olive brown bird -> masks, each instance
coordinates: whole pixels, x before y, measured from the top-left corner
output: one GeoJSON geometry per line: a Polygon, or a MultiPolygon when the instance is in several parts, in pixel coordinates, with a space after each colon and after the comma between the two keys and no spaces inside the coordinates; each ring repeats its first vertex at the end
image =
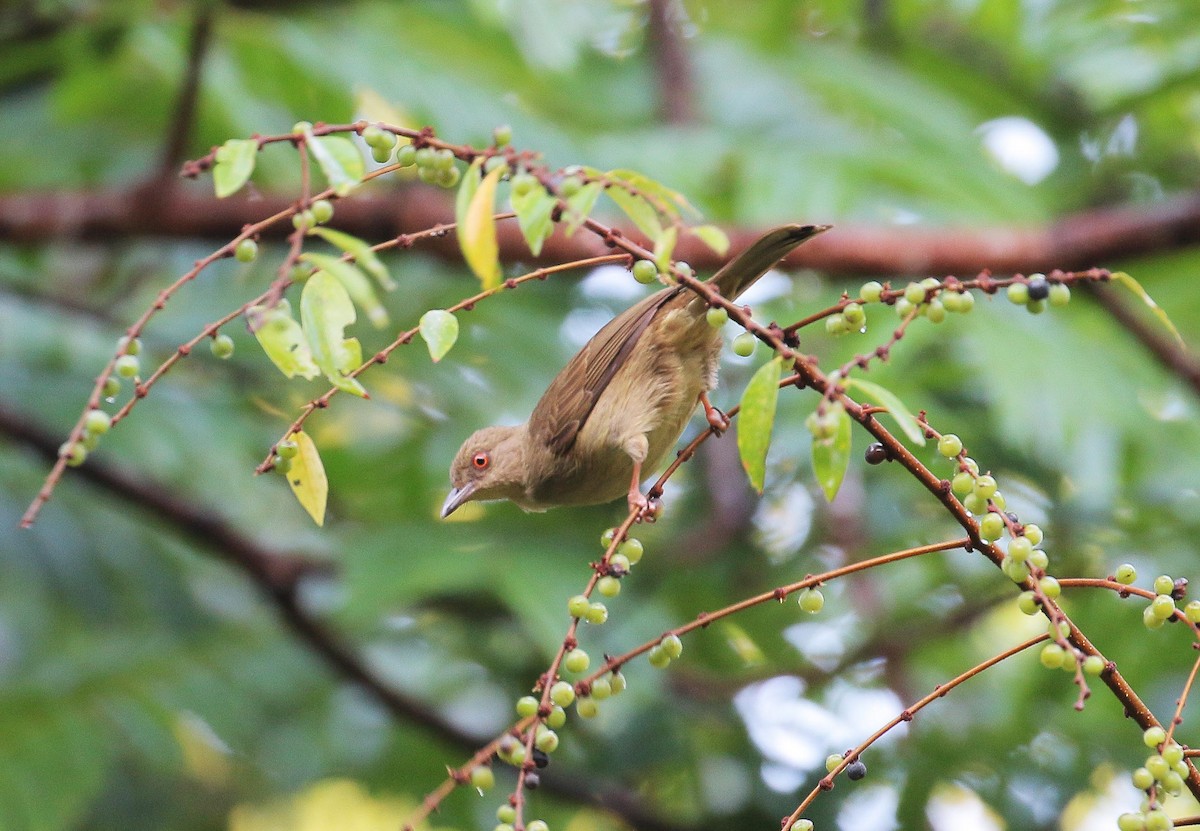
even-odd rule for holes
{"type": "MultiPolygon", "coordinates": [[[[525,424],[482,428],[464,442],[450,467],[451,490],[441,510],[444,518],[469,501],[510,500],[527,511],[542,511],[555,506],[601,504],[626,495],[631,510],[645,511],[648,499],[639,491],[643,475],[654,471],[677,442],[698,403],[702,404],[711,425],[720,433],[728,422],[709,402],[707,393],[716,386],[722,335],[706,321],[707,300],[681,285],[664,288],[640,301],[606,324],[570,361],[548,387],[525,424]]],[[[784,225],[765,234],[711,278],[709,284],[728,300],[737,297],[796,246],[828,228],[820,225],[784,225]]]]}

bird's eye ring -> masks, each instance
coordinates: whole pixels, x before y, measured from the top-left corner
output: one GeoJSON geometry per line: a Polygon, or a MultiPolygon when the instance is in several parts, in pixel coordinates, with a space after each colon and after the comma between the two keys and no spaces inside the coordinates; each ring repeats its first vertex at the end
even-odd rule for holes
{"type": "Polygon", "coordinates": [[[490,464],[490,455],[486,452],[479,452],[474,455],[472,459],[472,464],[475,469],[480,470],[484,470],[488,468],[490,464]]]}

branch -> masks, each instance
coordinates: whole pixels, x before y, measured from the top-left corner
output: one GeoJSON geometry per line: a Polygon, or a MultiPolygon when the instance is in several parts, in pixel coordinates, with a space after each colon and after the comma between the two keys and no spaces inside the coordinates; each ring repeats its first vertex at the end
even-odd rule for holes
{"type": "Polygon", "coordinates": [[[199,93],[202,67],[211,40],[214,4],[203,3],[198,6],[189,36],[188,57],[182,84],[179,91],[163,148],[156,177],[161,182],[171,182],[179,165],[184,161],[187,142],[194,123],[199,93]]]}
{"type": "Polygon", "coordinates": [[[666,123],[678,125],[696,121],[695,86],[683,36],[680,30],[682,21],[678,19],[681,13],[676,7],[675,0],[650,0],[647,35],[644,48],[649,52],[654,66],[659,103],[659,115],[666,123]]]}
{"type": "MultiPolygon", "coordinates": [[[[1190,192],[1152,206],[1118,206],[1081,212],[1041,227],[945,228],[843,226],[795,250],[785,261],[789,267],[807,267],[845,276],[974,273],[988,268],[995,273],[1047,271],[1054,268],[1079,269],[1146,254],[1174,250],[1200,243],[1200,192],[1190,192]]],[[[66,238],[108,242],[139,236],[232,239],[246,225],[292,207],[295,199],[275,193],[218,200],[205,190],[180,187],[165,190],[149,201],[143,189],[16,194],[0,197],[0,242],[37,243],[66,238]]],[[[453,203],[442,190],[414,184],[375,194],[364,193],[338,203],[336,225],[343,230],[372,240],[418,231],[453,219],[453,203]]],[[[563,262],[608,253],[602,242],[582,233],[568,239],[559,231],[548,240],[537,263],[563,262]]],[[[682,236],[674,255],[707,272],[726,262],[691,235],[682,236]]],[[[518,228],[498,228],[501,258],[508,263],[533,261],[518,228]]],[[[728,229],[733,252],[748,246],[765,229],[740,227],[728,229]]],[[[437,240],[429,251],[456,263],[462,260],[455,238],[437,240]]],[[[642,239],[636,232],[629,231],[631,239],[642,239]]]]}

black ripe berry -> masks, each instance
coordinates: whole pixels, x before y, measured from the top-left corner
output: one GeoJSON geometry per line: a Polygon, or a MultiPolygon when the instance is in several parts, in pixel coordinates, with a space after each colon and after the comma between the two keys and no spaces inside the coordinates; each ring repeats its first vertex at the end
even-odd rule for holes
{"type": "Polygon", "coordinates": [[[846,773],[849,779],[855,781],[863,779],[867,771],[866,766],[861,760],[857,760],[846,767],[846,773]]]}
{"type": "Polygon", "coordinates": [[[550,756],[544,751],[535,747],[532,753],[532,758],[537,768],[545,768],[550,762],[550,756]]]}
{"type": "Polygon", "coordinates": [[[871,444],[866,448],[865,455],[865,459],[868,464],[877,465],[887,460],[888,455],[886,449],[882,443],[876,442],[871,444]]]}
{"type": "Polygon", "coordinates": [[[1028,282],[1028,289],[1029,299],[1032,301],[1045,300],[1049,295],[1050,286],[1044,275],[1036,274],[1031,277],[1028,282]]]}
{"type": "Polygon", "coordinates": [[[540,774],[535,771],[529,771],[525,777],[524,784],[527,789],[534,790],[540,786],[540,774]]]}

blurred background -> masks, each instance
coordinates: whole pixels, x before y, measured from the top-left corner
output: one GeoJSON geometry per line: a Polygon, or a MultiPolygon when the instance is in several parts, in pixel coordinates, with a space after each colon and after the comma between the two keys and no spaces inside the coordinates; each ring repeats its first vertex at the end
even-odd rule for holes
{"type": "MultiPolygon", "coordinates": [[[[765,0],[756,3],[523,0],[329,3],[9,0],[0,7],[0,830],[394,829],[455,766],[506,725],[566,632],[565,600],[584,587],[604,529],[624,517],[623,505],[526,515],[504,503],[438,521],[450,460],[463,437],[484,424],[522,421],[559,367],[601,324],[644,292],[623,270],[565,274],[478,305],[451,354],[435,368],[418,344],[365,376],[370,402],[341,397],[311,422],[332,487],[326,527],[316,529],[277,476],[254,477],[253,468],[321,383],[284,382],[239,323],[230,363],[202,351],[176,368],[60,487],[31,530],[16,527],[120,334],[170,282],[297,187],[295,155],[282,146],[262,153],[251,190],[218,204],[208,181],[176,182],[179,165],[231,137],[288,132],[296,120],[348,122],[374,99],[451,141],[485,145],[498,124],[553,165],[635,168],[685,193],[709,220],[737,235],[792,221],[835,223],[809,267],[768,276],[750,299],[760,320],[796,321],[870,280],[1099,266],[1132,272],[1192,343],[1200,327],[1200,11],[1193,0],[765,0]]],[[[685,638],[685,656],[665,671],[629,664],[629,690],[589,722],[572,719],[527,813],[559,829],[773,829],[823,774],[826,754],[846,750],[935,686],[1043,627],[1017,612],[1013,585],[980,557],[959,551],[912,560],[827,585],[825,611],[809,617],[792,603],[753,609],[685,638]]],[[[1104,576],[1128,560],[1146,587],[1155,575],[1194,576],[1200,507],[1198,366],[1128,294],[1101,300],[1080,289],[1069,306],[1036,317],[996,296],[938,326],[922,321],[869,376],[964,442],[1024,521],[1041,524],[1057,576],[1104,576]]],[[[763,497],[748,490],[731,436],[707,444],[667,487],[665,518],[637,531],[648,553],[610,607],[610,621],[580,636],[593,658],[625,651],[700,613],[837,565],[959,535],[945,512],[900,468],[864,465],[860,431],[843,491],[831,506],[814,483],[804,422],[815,396],[784,393],[763,497]]],[[[867,753],[868,777],[821,796],[808,814],[820,828],[1107,828],[1140,801],[1126,774],[1145,759],[1139,731],[1103,686],[1078,714],[1071,679],[1023,654],[972,680],[867,753]]],[[[1184,627],[1144,630],[1140,602],[1073,588],[1062,604],[1162,719],[1169,718],[1194,657],[1184,627]]],[[[268,241],[255,264],[221,261],[180,292],[145,333],[145,366],[266,287],[285,251],[268,241]]],[[[394,327],[351,331],[373,352],[422,314],[472,294],[478,284],[457,258],[432,248],[386,259],[401,288],[384,298],[394,327]]],[[[384,207],[427,225],[453,213],[446,194],[394,177],[361,190],[371,216],[340,205],[352,231],[379,242],[397,232],[384,207]]],[[[431,827],[487,829],[515,778],[504,768],[492,793],[454,792],[431,827]]],[[[861,336],[806,335],[801,347],[830,368],[887,339],[896,316],[878,307],[861,336]]],[[[714,403],[730,408],[765,352],[744,360],[727,354],[714,403]]],[[[930,446],[917,452],[942,476],[951,470],[930,446]]],[[[1198,743],[1191,706],[1176,737],[1198,743]]],[[[1187,797],[1172,812],[1200,813],[1187,797]]]]}

